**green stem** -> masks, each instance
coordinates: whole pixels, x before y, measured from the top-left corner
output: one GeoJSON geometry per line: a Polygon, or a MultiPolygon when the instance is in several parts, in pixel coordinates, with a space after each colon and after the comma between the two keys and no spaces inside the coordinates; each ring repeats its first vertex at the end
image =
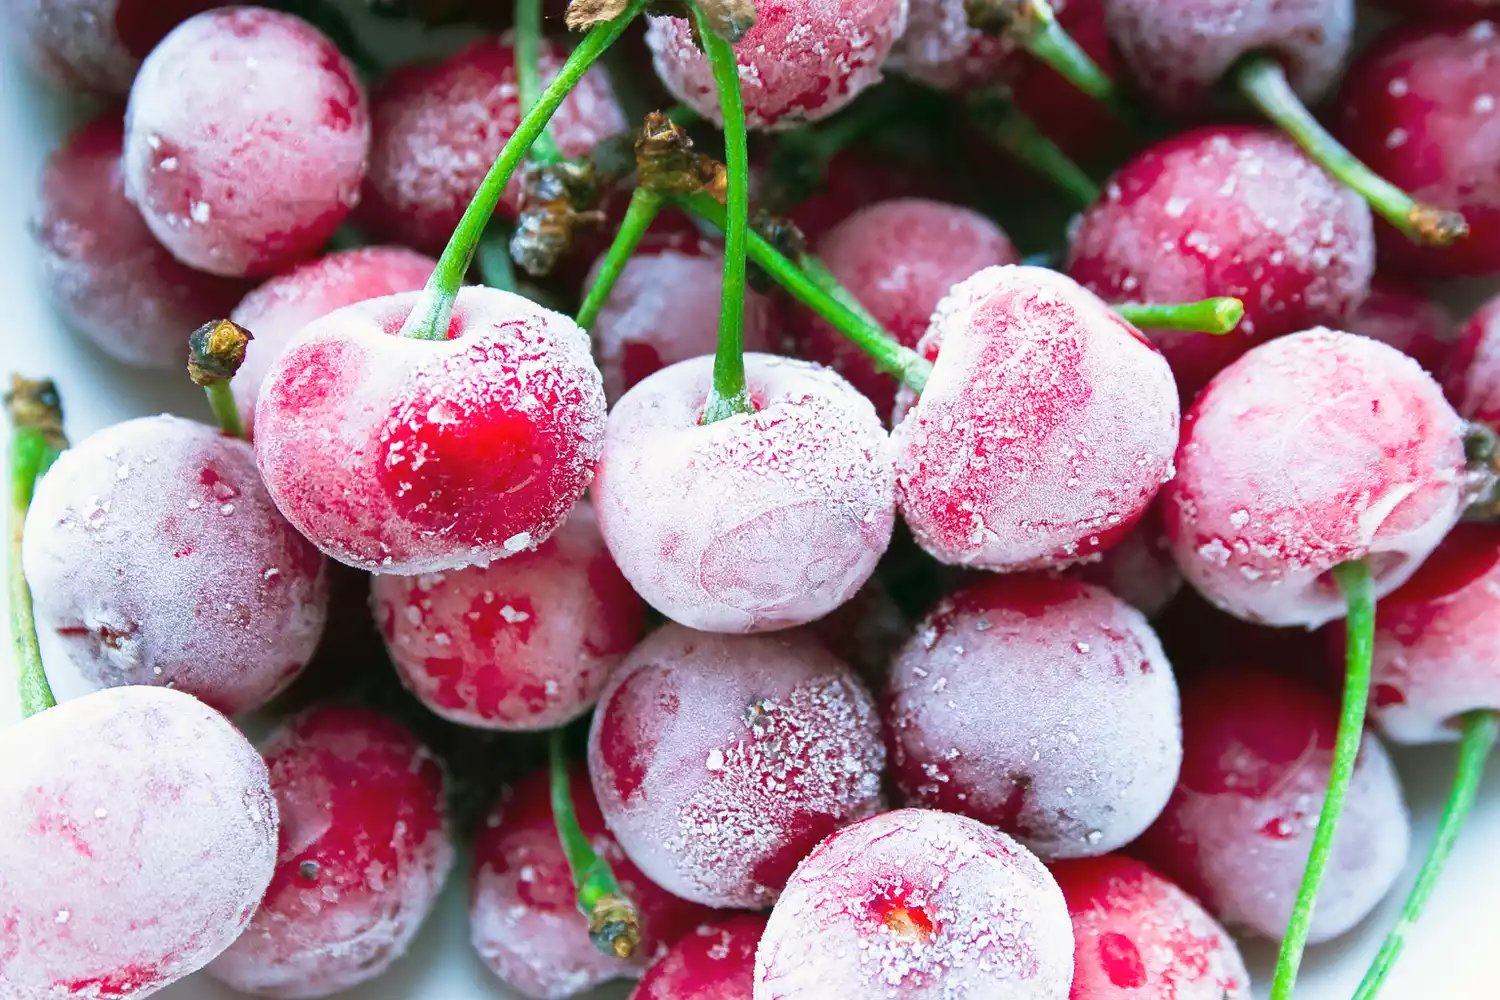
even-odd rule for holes
{"type": "Polygon", "coordinates": [[[820,258],[809,252],[803,252],[798,257],[796,263],[803,273],[820,289],[855,314],[868,325],[878,329],[888,337],[890,336],[883,326],[834,275],[820,258]]]}
{"type": "Polygon", "coordinates": [[[229,384],[244,362],[247,348],[253,337],[250,331],[228,319],[210,321],[193,331],[188,340],[187,371],[192,381],[204,390],[214,416],[225,434],[242,439],[247,436],[229,384]]]}
{"type": "Polygon", "coordinates": [[[1374,1000],[1404,948],[1406,935],[1420,917],[1454,847],[1460,832],[1476,800],[1485,765],[1500,732],[1500,714],[1492,710],[1471,711],[1462,717],[1458,761],[1451,790],[1431,846],[1395,926],[1389,933],[1352,1000],[1374,1000]]]}
{"type": "Polygon", "coordinates": [[[1220,335],[1228,334],[1236,329],[1244,314],[1244,304],[1240,299],[1232,297],[1213,297],[1194,302],[1171,304],[1141,304],[1129,303],[1115,304],[1111,308],[1123,318],[1141,329],[1178,330],[1220,335]]]}
{"type": "Polygon", "coordinates": [[[222,431],[229,436],[242,439],[246,439],[246,432],[235,400],[228,383],[218,383],[205,387],[204,391],[211,410],[222,431]]]}
{"type": "MultiPolygon", "coordinates": [[[[748,241],[748,256],[792,296],[810,308],[868,354],[879,368],[897,377],[901,382],[919,393],[924,389],[933,365],[911,349],[902,345],[877,325],[867,321],[837,297],[819,286],[817,282],[760,236],[751,232],[748,241]]],[[[682,208],[697,215],[723,231],[725,224],[725,209],[709,195],[675,195],[672,200],[682,208]]]]}
{"type": "Polygon", "coordinates": [[[474,263],[481,282],[489,287],[512,292],[517,291],[517,281],[510,249],[511,227],[493,219],[481,239],[476,251],[474,263]]]}
{"type": "Polygon", "coordinates": [[[568,862],[575,886],[577,907],[589,921],[591,939],[602,953],[624,960],[631,958],[640,943],[641,931],[639,914],[625,895],[606,860],[597,854],[579,825],[571,793],[569,769],[563,742],[564,730],[558,727],[549,733],[549,777],[550,799],[559,840],[568,862]]]}
{"type": "Polygon", "coordinates": [[[1268,118],[1290,136],[1323,169],[1364,198],[1374,211],[1418,245],[1447,246],[1468,234],[1468,227],[1463,215],[1417,201],[1369,169],[1322,127],[1294,91],[1281,64],[1272,56],[1259,56],[1247,60],[1237,69],[1236,82],[1241,92],[1268,118]]]}
{"type": "MultiPolygon", "coordinates": [[[[542,89],[540,63],[542,40],[542,0],[516,0],[514,46],[515,50],[518,102],[523,115],[534,106],[542,89]]],[[[531,157],[536,161],[546,163],[559,161],[563,156],[545,127],[532,146],[531,157]]]]}
{"type": "Polygon", "coordinates": [[[725,139],[727,192],[723,282],[718,340],[714,362],[712,387],[702,417],[703,424],[754,411],[746,385],[743,357],[743,318],[746,289],[746,259],[749,228],[749,170],[746,125],[737,64],[732,45],[715,33],[698,3],[691,4],[701,43],[711,68],[719,94],[725,139]]]}
{"type": "Polygon", "coordinates": [[[477,246],[509,180],[560,105],[592,65],[621,36],[630,23],[644,8],[648,0],[631,0],[625,11],[614,19],[591,29],[570,55],[553,81],[543,90],[536,104],[526,113],[487,174],[462,217],[414,309],[403,326],[400,336],[431,340],[446,340],[454,303],[477,246]]]}
{"type": "Polygon", "coordinates": [[[1375,615],[1374,580],[1364,560],[1354,560],[1337,565],[1332,572],[1343,592],[1348,610],[1346,621],[1346,674],[1333,760],[1325,796],[1306,868],[1278,956],[1270,1000],[1289,1000],[1306,944],[1318,892],[1332,852],[1334,839],[1360,749],[1370,685],[1375,615]]]}
{"type": "Polygon", "coordinates": [[[1127,100],[1116,83],[1081,47],[1057,21],[1055,14],[1047,0],[1022,0],[1022,15],[1029,22],[1019,29],[1019,38],[1028,52],[1063,77],[1081,91],[1105,104],[1121,118],[1133,124],[1140,124],[1140,114],[1127,100]]]}
{"type": "Polygon", "coordinates": [[[1079,207],[1087,207],[1099,200],[1101,189],[1097,183],[1047,136],[1039,130],[1032,119],[1008,103],[988,132],[999,146],[1069,195],[1079,207]]]}
{"type": "Polygon", "coordinates": [[[11,628],[16,650],[18,690],[22,716],[29,717],[56,705],[39,650],[31,593],[22,568],[24,525],[37,482],[67,446],[61,430],[62,414],[55,386],[50,380],[32,382],[13,376],[11,393],[6,398],[13,427],[10,454],[10,528],[9,577],[11,628]]]}
{"type": "Polygon", "coordinates": [[[590,329],[596,321],[620,275],[663,204],[663,197],[658,193],[638,187],[634,192],[625,216],[604,258],[597,275],[576,315],[576,323],[585,330],[590,329]]]}

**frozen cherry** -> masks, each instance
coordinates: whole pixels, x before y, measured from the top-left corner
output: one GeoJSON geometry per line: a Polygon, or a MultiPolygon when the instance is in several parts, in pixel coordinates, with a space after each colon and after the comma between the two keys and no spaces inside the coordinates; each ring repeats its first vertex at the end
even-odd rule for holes
{"type": "Polygon", "coordinates": [[[1191,116],[1211,104],[1216,85],[1248,57],[1270,54],[1282,64],[1297,94],[1312,104],[1330,88],[1349,49],[1354,25],[1354,0],[1297,0],[1288,4],[1277,0],[1104,0],[1105,17],[1114,43],[1139,84],[1141,93],[1169,113],[1191,116]]]}
{"type": "Polygon", "coordinates": [[[1142,515],[1170,472],[1179,419],[1177,392],[1166,362],[1138,331],[1071,279],[1039,267],[990,267],[956,286],[938,307],[918,349],[935,364],[926,388],[894,428],[898,504],[921,547],[943,562],[1000,571],[1063,566],[1082,560],[1116,543],[1142,515]]]}
{"type": "Polygon", "coordinates": [[[372,607],[404,685],[437,714],[466,725],[509,730],[549,729],[574,719],[592,707],[616,663],[640,640],[645,628],[645,606],[618,571],[606,549],[590,504],[580,501],[557,532],[533,552],[522,553],[486,567],[415,576],[378,576],[372,583],[372,607]]]}
{"type": "Polygon", "coordinates": [[[888,438],[870,403],[835,373],[810,363],[751,353],[744,358],[748,388],[756,412],[700,424],[712,377],[713,357],[680,362],[645,379],[623,397],[611,412],[594,495],[603,535],[621,571],[648,603],[676,622],[708,631],[749,632],[784,628],[817,619],[849,599],[869,577],[889,541],[894,521],[893,478],[888,438]]]}
{"type": "Polygon", "coordinates": [[[589,354],[588,337],[569,319],[508,292],[471,285],[459,292],[445,342],[396,336],[421,293],[405,293],[350,305],[311,323],[278,358],[262,385],[255,416],[257,458],[268,489],[287,518],[332,558],[370,571],[408,575],[480,565],[537,547],[554,531],[587,487],[603,443],[605,403],[599,374],[589,354]]]}
{"type": "Polygon", "coordinates": [[[1246,312],[1235,332],[1220,337],[1180,331],[1146,331],[1171,364],[1184,400],[1190,400],[1216,372],[1257,343],[1320,324],[1343,326],[1367,293],[1374,266],[1373,224],[1367,204],[1331,178],[1290,140],[1270,129],[1234,126],[1196,129],[1154,144],[1122,167],[1107,185],[1105,197],[1086,212],[1072,235],[1067,273],[1109,301],[1184,302],[1222,295],[1241,298],[1246,312]]]}
{"type": "Polygon", "coordinates": [[[1223,371],[1200,395],[1186,418],[1174,478],[1163,493],[1163,514],[1176,559],[1188,581],[1215,605],[1237,616],[1262,624],[1315,626],[1345,615],[1345,600],[1330,571],[1343,562],[1367,559],[1378,597],[1391,592],[1411,575],[1458,519],[1471,497],[1471,478],[1465,468],[1463,426],[1434,381],[1414,360],[1375,340],[1318,328],[1260,345],[1223,371]]]}
{"type": "Polygon", "coordinates": [[[125,195],[121,161],[124,131],[119,114],[105,113],[76,130],[46,162],[32,230],[40,251],[41,270],[51,301],[69,325],[114,358],[127,364],[178,368],[183,364],[188,334],[202,324],[226,314],[247,288],[244,282],[197,272],[180,263],[157,241],[125,195]]]}
{"type": "Polygon", "coordinates": [[[971,26],[966,0],[910,0],[907,28],[894,45],[887,64],[889,68],[937,89],[965,91],[1001,80],[1019,60],[1020,47],[1015,39],[1003,33],[989,33],[971,26]]]}
{"type": "MultiPolygon", "coordinates": [[[[1184,761],[1178,785],[1164,813],[1140,842],[1145,859],[1202,901],[1222,921],[1277,940],[1283,934],[1305,868],[1331,770],[1339,711],[1336,700],[1299,682],[1261,669],[1221,667],[1183,686],[1184,761]]],[[[1410,837],[1409,820],[1396,774],[1378,738],[1365,735],[1311,925],[1310,942],[1326,941],[1348,930],[1372,910],[1398,877],[1406,860],[1410,837]]]]}
{"type": "Polygon", "coordinates": [[[271,880],[277,857],[277,812],[264,761],[225,718],[185,693],[162,688],[124,687],[83,696],[0,731],[0,755],[10,764],[0,771],[0,828],[6,848],[0,855],[0,991],[10,998],[61,998],[139,1000],[202,967],[233,943],[249,921],[271,880]]]}
{"type": "Polygon", "coordinates": [[[1192,897],[1142,863],[1117,854],[1103,857],[1062,862],[1050,867],[1072,916],[1076,961],[1070,1000],[1251,1000],[1250,978],[1235,942],[1192,897]]]}
{"type": "Polygon", "coordinates": [[[1182,753],[1177,687],[1159,642],[1141,614],[1105,590],[1073,580],[999,575],[942,599],[896,656],[883,707],[895,781],[911,804],[964,814],[1004,830],[1044,859],[1099,855],[1131,842],[1153,822],[1172,793],[1182,753]]]}
{"type": "Polygon", "coordinates": [[[641,915],[644,935],[635,959],[627,963],[601,953],[590,940],[588,920],[579,912],[572,875],[560,843],[549,796],[549,774],[544,770],[526,778],[502,795],[476,836],[470,889],[471,942],[485,965],[508,986],[535,1000],[564,1000],[614,978],[639,976],[647,963],[702,920],[711,917],[711,911],[677,897],[653,883],[631,863],[607,829],[581,762],[571,772],[571,796],[579,825],[599,856],[609,863],[621,887],[641,915]]]}
{"type": "Polygon", "coordinates": [[[126,96],[142,60],[171,29],[186,18],[217,5],[211,0],[11,0],[6,6],[9,30],[36,69],[51,81],[69,89],[107,97],[126,96]]]}
{"type": "MultiPolygon", "coordinates": [[[[859,209],[885,199],[940,196],[944,179],[918,164],[907,164],[859,147],[844,147],[821,164],[821,182],[810,192],[764,192],[776,211],[784,210],[810,242],[815,243],[837,224],[859,209]],[[782,203],[783,197],[792,197],[792,204],[782,203]]],[[[773,188],[776,177],[770,177],[773,188]]]]}
{"type": "Polygon", "coordinates": [[[1066,1000],[1073,966],[1073,936],[1065,902],[1053,878],[1035,857],[1002,833],[971,819],[942,812],[908,809],[879,815],[827,837],[799,866],[774,909],[757,953],[753,1000],[821,1000],[828,997],[858,997],[873,1000],[947,1000],[951,998],[1003,997],[1007,1000],[1066,1000]]]}
{"type": "MultiPolygon", "coordinates": [[[[1476,522],[1458,525],[1411,578],[1379,604],[1373,659],[1371,716],[1388,739],[1402,744],[1451,741],[1459,739],[1458,718],[1469,711],[1500,708],[1500,593],[1500,527],[1476,522]]],[[[1335,652],[1342,660],[1343,642],[1334,641],[1335,652]]]]}
{"type": "Polygon", "coordinates": [[[1487,301],[1476,310],[1461,330],[1458,343],[1450,355],[1444,381],[1446,393],[1460,414],[1467,418],[1500,428],[1500,295],[1487,301]]]}
{"type": "MultiPolygon", "coordinates": [[[[758,5],[755,23],[734,46],[748,128],[786,128],[832,115],[881,78],[880,67],[907,25],[907,4],[902,0],[786,0],[780,3],[758,5]]],[[[674,96],[717,124],[723,119],[710,65],[694,38],[694,27],[679,17],[651,17],[647,38],[658,75],[674,96]]]]}
{"type": "Polygon", "coordinates": [[[261,482],[250,445],[197,422],[163,415],[126,421],[96,433],[65,452],[38,485],[26,526],[22,563],[33,594],[38,627],[61,635],[71,662],[93,685],[152,684],[181,689],[232,715],[259,707],[287,686],[310,660],[327,618],[327,565],[314,547],[280,516],[261,482]]]}
{"type": "MultiPolygon", "coordinates": [[[[440,253],[487,172],[520,122],[514,46],[509,36],[478,40],[438,65],[405,67],[390,75],[372,97],[373,133],[369,169],[358,217],[360,225],[378,236],[433,254],[440,253]]],[[[549,130],[564,157],[586,157],[605,139],[626,129],[626,122],[601,67],[588,72],[551,119],[549,130]]],[[[545,41],[539,58],[543,81],[549,81],[562,66],[562,55],[545,41]]],[[[503,217],[514,217],[521,181],[512,179],[499,207],[503,217]]]]}
{"type": "Polygon", "coordinates": [[[262,748],[281,819],[280,852],[274,877],[257,912],[240,938],[209,967],[209,974],[237,990],[260,996],[298,998],[324,997],[378,976],[400,958],[434,905],[453,861],[454,847],[445,825],[444,774],[436,758],[400,725],[364,708],[320,707],[294,717],[275,732],[262,748]]]}
{"type": "Polygon", "coordinates": [[[329,39],[297,17],[257,7],[226,7],[198,15],[174,29],[147,58],[131,90],[126,119],[124,172],[127,195],[140,209],[149,228],[178,259],[195,268],[228,276],[264,276],[313,254],[328,240],[358,199],[370,146],[367,100],[353,68],[329,39]]]}
{"type": "MultiPolygon", "coordinates": [[[[420,254],[398,247],[371,247],[330,253],[272,278],[243,298],[229,317],[253,333],[243,364],[230,384],[245,429],[253,432],[253,414],[261,383],[284,349],[306,324],[346,305],[400,292],[420,290],[433,272],[435,260],[420,254]]],[[[182,346],[178,337],[174,359],[180,362],[182,346]]]]}
{"type": "MultiPolygon", "coordinates": [[[[606,396],[611,404],[644,378],[676,362],[714,353],[718,336],[723,270],[723,245],[706,239],[693,232],[648,233],[627,262],[590,331],[603,376],[606,396]]],[[[746,351],[772,351],[778,334],[779,317],[773,299],[747,289],[743,322],[743,346],[746,351]]],[[[585,289],[593,286],[603,261],[602,256],[589,273],[585,289]]]]}
{"type": "Polygon", "coordinates": [[[1158,499],[1123,540],[1102,555],[1099,562],[1080,567],[1081,577],[1110,591],[1150,618],[1154,618],[1164,611],[1182,589],[1183,578],[1172,556],[1170,539],[1166,536],[1158,499]]]}
{"type": "Polygon", "coordinates": [[[767,917],[759,914],[736,914],[699,926],[682,937],[648,970],[629,1000],[752,1000],[755,953],[766,926],[767,917]]]}
{"type": "Polygon", "coordinates": [[[880,783],[886,756],[872,699],[849,668],[806,635],[732,636],[696,632],[670,623],[647,638],[624,660],[601,697],[590,732],[589,767],[603,816],[631,859],[657,883],[683,897],[716,907],[763,907],[774,900],[794,868],[818,840],[846,824],[878,812],[883,806],[880,783]]]}
{"type": "Polygon", "coordinates": [[[1437,279],[1463,275],[1488,275],[1500,271],[1500,109],[1500,38],[1492,21],[1441,23],[1393,28],[1353,61],[1338,98],[1336,130],[1349,149],[1377,173],[1424,200],[1462,213],[1469,226],[1468,236],[1445,248],[1419,247],[1388,224],[1377,227],[1380,256],[1400,274],[1437,279]]]}
{"type": "Polygon", "coordinates": [[[1443,307],[1419,289],[1377,273],[1369,295],[1349,320],[1349,331],[1384,342],[1416,360],[1426,371],[1441,376],[1459,335],[1443,307]]]}
{"type": "MultiPolygon", "coordinates": [[[[819,241],[815,251],[836,279],[889,332],[906,347],[915,347],[926,331],[935,308],[955,284],[990,266],[1020,263],[1020,256],[1003,231],[984,216],[962,207],[924,199],[908,198],[878,202],[852,214],[819,241]]],[[[882,416],[890,413],[897,386],[895,378],[877,370],[870,357],[829,324],[805,310],[798,311],[794,331],[799,356],[830,366],[870,399],[882,416]]]]}

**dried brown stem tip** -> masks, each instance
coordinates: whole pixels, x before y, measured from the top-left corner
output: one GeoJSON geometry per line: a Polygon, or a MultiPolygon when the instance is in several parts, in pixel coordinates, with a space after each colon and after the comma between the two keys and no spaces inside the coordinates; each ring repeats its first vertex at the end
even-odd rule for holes
{"type": "Polygon", "coordinates": [[[639,914],[633,904],[626,898],[612,894],[605,894],[596,901],[589,916],[590,921],[589,934],[592,941],[601,952],[622,960],[628,960],[636,953],[641,942],[641,926],[639,914]]]}
{"type": "Polygon", "coordinates": [[[603,223],[605,216],[598,208],[599,190],[592,164],[565,161],[556,163],[534,163],[527,166],[523,178],[518,217],[510,245],[511,259],[530,274],[540,276],[548,275],[572,245],[576,234],[585,227],[603,223]]]}
{"type": "Polygon", "coordinates": [[[32,380],[13,374],[11,378],[11,388],[4,398],[8,416],[14,427],[35,429],[43,435],[49,445],[59,450],[67,448],[67,441],[63,431],[63,414],[59,395],[55,383],[50,379],[32,380]]]}
{"type": "Polygon", "coordinates": [[[567,10],[565,19],[567,27],[573,31],[584,31],[596,25],[612,21],[623,13],[629,7],[629,0],[571,0],[567,10]]]}
{"type": "Polygon", "coordinates": [[[238,371],[244,360],[247,345],[253,338],[250,331],[227,319],[208,322],[190,334],[187,371],[194,384],[204,388],[229,381],[238,371]]]}
{"type": "Polygon", "coordinates": [[[651,112],[646,118],[634,144],[639,185],[656,193],[686,195],[707,192],[722,204],[726,200],[727,172],[723,164],[694,150],[692,141],[687,132],[660,112],[651,112]]]}
{"type": "Polygon", "coordinates": [[[1019,40],[1045,26],[1051,18],[1051,7],[1041,6],[1031,0],[964,0],[964,7],[970,27],[987,34],[996,36],[1007,35],[1019,40]]]}
{"type": "Polygon", "coordinates": [[[1423,246],[1446,247],[1467,236],[1469,228],[1464,216],[1457,212],[1445,210],[1418,202],[1408,213],[1408,222],[1412,232],[1423,246]]]}

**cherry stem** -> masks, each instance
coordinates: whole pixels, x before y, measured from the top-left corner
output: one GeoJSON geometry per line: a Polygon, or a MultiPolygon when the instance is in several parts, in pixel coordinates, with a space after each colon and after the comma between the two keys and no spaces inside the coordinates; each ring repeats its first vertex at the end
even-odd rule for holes
{"type": "Polygon", "coordinates": [[[23,529],[37,482],[68,445],[62,429],[62,410],[56,387],[51,380],[32,381],[12,375],[12,387],[6,398],[7,411],[13,426],[10,453],[10,529],[9,574],[11,629],[16,649],[19,699],[23,717],[29,717],[56,705],[41,657],[30,590],[22,566],[23,529]]]}
{"type": "Polygon", "coordinates": [[[1452,786],[1433,841],[1396,924],[1389,933],[1352,1000],[1374,1000],[1404,948],[1407,934],[1420,917],[1455,845],[1459,834],[1476,800],[1485,765],[1500,732],[1500,714],[1493,710],[1480,710],[1467,713],[1461,718],[1458,760],[1452,786]]]}
{"type": "MultiPolygon", "coordinates": [[[[869,322],[846,304],[844,297],[852,298],[845,289],[840,297],[832,294],[762,237],[752,231],[748,239],[748,256],[793,297],[808,307],[868,354],[879,368],[894,376],[918,393],[924,389],[933,365],[914,351],[902,345],[876,324],[869,322]]],[[[722,230],[725,225],[725,209],[708,193],[672,195],[674,203],[722,230]]]]}
{"type": "Polygon", "coordinates": [[[1195,302],[1168,304],[1146,304],[1128,303],[1116,304],[1111,307],[1120,316],[1139,328],[1199,332],[1214,335],[1224,335],[1234,331],[1244,315],[1244,303],[1237,297],[1211,297],[1195,302]]]}
{"type": "Polygon", "coordinates": [[[738,414],[755,412],[746,385],[743,357],[743,318],[746,289],[746,259],[749,228],[749,179],[748,142],[738,68],[731,43],[716,34],[698,2],[691,4],[700,40],[713,73],[720,99],[725,138],[726,189],[724,266],[718,341],[714,360],[712,389],[707,400],[701,422],[707,424],[738,414]]]}
{"type": "Polygon", "coordinates": [[[1341,182],[1362,196],[1374,211],[1418,245],[1448,246],[1469,233],[1463,215],[1417,201],[1404,191],[1374,173],[1324,129],[1295,93],[1281,64],[1271,56],[1257,56],[1242,63],[1235,76],[1240,91],[1271,121],[1287,133],[1311,158],[1341,182]]]}
{"type": "Polygon", "coordinates": [[[569,772],[563,740],[564,731],[560,727],[549,734],[549,791],[556,829],[574,881],[577,906],[589,922],[591,940],[602,953],[623,960],[630,959],[640,945],[641,925],[639,913],[620,887],[608,862],[597,854],[579,825],[571,793],[569,772]]]}
{"type": "Polygon", "coordinates": [[[576,322],[581,329],[588,330],[593,326],[607,301],[617,281],[663,204],[663,195],[639,186],[634,192],[625,216],[576,315],[576,322]]]}
{"type": "Polygon", "coordinates": [[[1031,55],[1051,68],[1079,90],[1105,104],[1119,117],[1132,124],[1140,124],[1140,114],[1126,99],[1115,81],[1095,62],[1057,21],[1049,0],[1021,0],[1019,12],[1023,22],[1016,27],[1016,36],[1031,55]]]}
{"type": "Polygon", "coordinates": [[[403,337],[431,340],[447,340],[454,303],[479,242],[509,180],[561,104],[591,66],[615,42],[646,5],[649,0],[630,0],[628,7],[614,19],[591,28],[532,107],[525,114],[481,184],[440,257],[438,264],[400,333],[403,337]]]}
{"type": "MultiPolygon", "coordinates": [[[[542,0],[516,0],[514,45],[518,99],[523,115],[534,106],[542,89],[540,65],[540,54],[542,42],[542,0]]],[[[548,129],[544,128],[532,146],[531,158],[539,162],[548,163],[560,161],[563,157],[548,129]]]]}
{"type": "Polygon", "coordinates": [[[997,145],[1070,196],[1079,207],[1088,207],[1100,199],[1100,186],[1050,138],[1038,129],[1034,121],[1006,100],[995,107],[993,121],[988,124],[987,133],[997,145]]]}
{"type": "Polygon", "coordinates": [[[230,382],[243,363],[247,346],[253,338],[249,331],[229,319],[208,322],[190,334],[187,368],[191,380],[204,390],[213,413],[223,432],[232,437],[247,439],[246,432],[230,388],[230,382]]]}
{"type": "Polygon", "coordinates": [[[1340,563],[1332,572],[1344,594],[1348,611],[1346,619],[1346,676],[1332,764],[1326,792],[1305,871],[1278,956],[1270,1000],[1290,1000],[1306,944],[1318,892],[1331,855],[1335,835],[1359,753],[1369,693],[1376,604],[1373,579],[1367,564],[1362,559],[1340,563]]]}

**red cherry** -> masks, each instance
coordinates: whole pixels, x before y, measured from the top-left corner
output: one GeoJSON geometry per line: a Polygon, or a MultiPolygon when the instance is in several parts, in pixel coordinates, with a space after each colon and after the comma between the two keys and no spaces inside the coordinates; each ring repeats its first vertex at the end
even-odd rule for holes
{"type": "Polygon", "coordinates": [[[1376,275],[1370,294],[1349,320],[1349,331],[1384,342],[1416,360],[1426,371],[1441,376],[1459,337],[1453,323],[1442,306],[1419,289],[1383,275],[1376,275]]]}
{"type": "Polygon", "coordinates": [[[48,80],[69,90],[106,97],[123,97],[129,90],[141,61],[174,26],[195,14],[215,6],[211,0],[19,0],[7,6],[8,28],[33,66],[48,80]]]}
{"type": "Polygon", "coordinates": [[[1080,578],[1107,589],[1151,619],[1163,613],[1182,589],[1183,578],[1172,557],[1170,540],[1166,536],[1158,498],[1137,524],[1119,543],[1102,555],[1099,562],[1082,565],[1078,571],[1080,578]]]}
{"type": "Polygon", "coordinates": [[[907,27],[895,43],[887,63],[889,68],[929,86],[943,90],[964,91],[976,89],[1002,78],[1016,65],[1021,48],[1014,38],[1004,34],[992,34],[970,26],[966,3],[962,0],[911,0],[907,27]]]}
{"type": "Polygon", "coordinates": [[[280,854],[270,887],[244,934],[208,968],[210,975],[240,991],[267,996],[327,996],[379,976],[400,958],[432,909],[453,862],[454,848],[445,824],[444,776],[440,763],[413,736],[397,724],[363,708],[315,708],[288,721],[262,747],[281,816],[280,854]]]}
{"type": "Polygon", "coordinates": [[[859,209],[883,200],[912,197],[936,197],[942,193],[943,180],[918,166],[901,163],[856,147],[842,149],[827,161],[822,182],[818,190],[790,209],[790,217],[811,244],[815,244],[832,228],[859,209]]]}
{"type": "Polygon", "coordinates": [[[1462,416],[1495,427],[1500,425],[1500,296],[1487,301],[1476,310],[1461,330],[1458,343],[1450,355],[1444,379],[1444,387],[1447,395],[1462,416]]]}
{"type": "Polygon", "coordinates": [[[755,952],[767,922],[767,917],[759,914],[737,914],[703,924],[679,939],[646,973],[629,1000],[752,1000],[755,952]]]}

